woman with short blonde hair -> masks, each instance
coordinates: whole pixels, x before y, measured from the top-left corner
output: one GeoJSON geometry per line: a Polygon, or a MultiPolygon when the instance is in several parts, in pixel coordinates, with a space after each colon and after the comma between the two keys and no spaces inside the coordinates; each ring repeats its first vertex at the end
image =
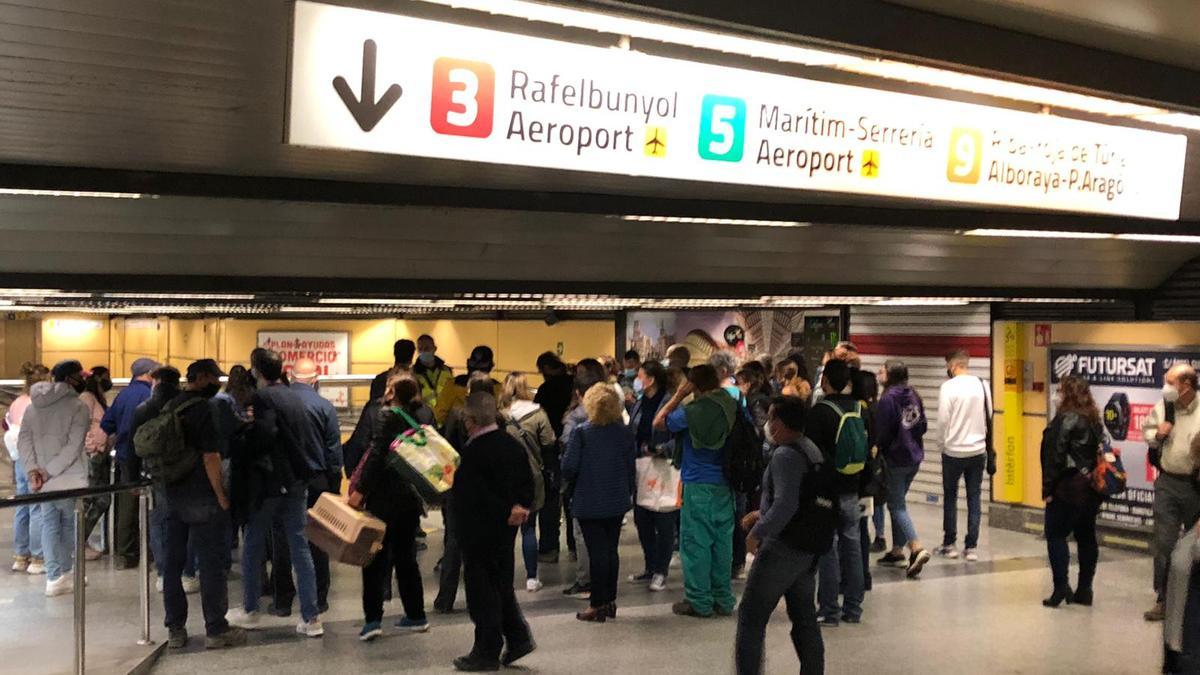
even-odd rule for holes
{"type": "Polygon", "coordinates": [[[589,610],[577,614],[577,619],[590,622],[602,622],[617,615],[615,601],[619,571],[618,545],[622,519],[631,508],[634,494],[636,445],[634,434],[623,421],[624,406],[621,397],[608,383],[600,382],[588,389],[583,398],[583,406],[588,419],[569,436],[562,464],[563,477],[575,483],[571,514],[578,519],[589,556],[592,587],[589,610]]]}

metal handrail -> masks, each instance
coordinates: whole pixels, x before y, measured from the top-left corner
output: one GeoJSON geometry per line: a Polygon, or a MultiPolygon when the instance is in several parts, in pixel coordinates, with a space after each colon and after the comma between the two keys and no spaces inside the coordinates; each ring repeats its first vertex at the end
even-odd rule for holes
{"type": "Polygon", "coordinates": [[[149,553],[148,543],[150,492],[150,480],[131,483],[29,494],[10,497],[0,500],[0,508],[14,507],[68,499],[74,499],[75,546],[73,575],[74,581],[74,658],[76,675],[83,675],[86,667],[85,651],[86,643],[86,534],[84,526],[84,498],[133,491],[138,492],[139,548],[139,585],[141,629],[141,637],[136,644],[151,645],[149,612],[150,582],[148,563],[149,553]]]}
{"type": "Polygon", "coordinates": [[[151,481],[144,480],[136,482],[92,487],[78,488],[48,492],[31,493],[23,495],[14,495],[0,499],[0,509],[17,507],[67,499],[85,498],[130,491],[151,486],[151,481]]]}

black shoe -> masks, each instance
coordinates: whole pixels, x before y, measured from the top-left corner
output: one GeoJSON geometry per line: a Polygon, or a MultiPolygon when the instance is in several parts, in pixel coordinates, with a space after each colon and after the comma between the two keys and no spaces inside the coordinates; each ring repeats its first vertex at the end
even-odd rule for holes
{"type": "Polygon", "coordinates": [[[871,591],[873,587],[873,582],[872,578],[870,574],[866,574],[864,577],[864,591],[867,592],[871,591]]]}
{"type": "Polygon", "coordinates": [[[167,644],[170,649],[181,649],[187,647],[188,637],[186,630],[182,627],[177,628],[169,628],[168,631],[169,635],[167,644]]]}
{"type": "Polygon", "coordinates": [[[424,539],[417,540],[415,545],[417,551],[424,551],[428,549],[428,545],[424,539]]]}
{"type": "Polygon", "coordinates": [[[279,617],[289,617],[292,613],[292,608],[290,606],[277,606],[276,604],[272,603],[267,610],[269,614],[279,617]]]}
{"type": "Polygon", "coordinates": [[[720,606],[721,605],[714,604],[714,614],[723,617],[729,617],[733,615],[733,608],[727,609],[720,606]]]}
{"type": "Polygon", "coordinates": [[[701,618],[710,618],[712,614],[705,614],[698,611],[691,603],[684,599],[683,601],[673,604],[672,609],[673,613],[680,616],[687,616],[701,618]]]}
{"type": "Polygon", "coordinates": [[[906,576],[911,579],[916,579],[920,574],[926,564],[931,560],[932,556],[928,551],[923,549],[913,552],[910,556],[906,572],[906,576]]]}
{"type": "Polygon", "coordinates": [[[214,636],[207,636],[205,649],[219,649],[245,645],[247,642],[247,634],[245,630],[235,627],[230,627],[224,632],[214,636]]]}
{"type": "Polygon", "coordinates": [[[856,625],[861,623],[861,617],[855,617],[848,615],[844,614],[841,618],[841,623],[856,625]]]}
{"type": "Polygon", "coordinates": [[[590,599],[591,589],[590,585],[585,586],[577,582],[563,591],[563,595],[580,599],[590,599]]]}
{"type": "Polygon", "coordinates": [[[440,605],[435,603],[433,607],[435,613],[442,614],[452,614],[456,612],[456,611],[452,605],[440,605]]]}
{"type": "Polygon", "coordinates": [[[529,642],[507,649],[502,656],[501,663],[505,666],[511,666],[512,664],[536,650],[537,646],[535,642],[531,640],[529,642]]]}
{"type": "Polygon", "coordinates": [[[1094,596],[1093,589],[1089,588],[1081,588],[1076,590],[1068,600],[1072,604],[1084,606],[1093,606],[1094,596]]]}
{"type": "Polygon", "coordinates": [[[1173,650],[1164,645],[1164,657],[1162,669],[1162,673],[1169,675],[1181,674],[1185,672],[1183,669],[1183,661],[1181,653],[1173,650]]]}
{"type": "Polygon", "coordinates": [[[818,616],[817,621],[817,625],[824,627],[837,627],[839,624],[839,620],[835,617],[822,616],[818,616]]]}
{"type": "MultiPolygon", "coordinates": [[[[318,613],[323,614],[329,612],[329,606],[327,601],[319,601],[318,604],[318,613]]],[[[289,612],[290,615],[290,609],[289,612]]]]}
{"type": "Polygon", "coordinates": [[[876,561],[878,566],[890,566],[894,567],[905,566],[908,562],[903,554],[898,554],[893,551],[890,551],[876,561]]]}
{"type": "Polygon", "coordinates": [[[871,552],[878,553],[883,552],[887,550],[887,546],[886,541],[883,537],[876,537],[874,541],[871,546],[871,552]]]}
{"type": "Polygon", "coordinates": [[[1043,606],[1050,608],[1057,608],[1064,600],[1069,604],[1073,602],[1072,593],[1068,586],[1063,588],[1056,588],[1051,596],[1042,601],[1043,606]]]}
{"type": "Polygon", "coordinates": [[[540,563],[555,564],[559,562],[559,551],[549,551],[547,552],[542,552],[538,553],[538,560],[540,563]]]}
{"type": "Polygon", "coordinates": [[[499,661],[486,660],[472,655],[467,655],[454,659],[453,664],[456,670],[464,672],[495,672],[500,670],[500,665],[499,661]]]}
{"type": "Polygon", "coordinates": [[[139,567],[139,560],[135,558],[119,558],[115,563],[116,570],[134,569],[139,567]]]}

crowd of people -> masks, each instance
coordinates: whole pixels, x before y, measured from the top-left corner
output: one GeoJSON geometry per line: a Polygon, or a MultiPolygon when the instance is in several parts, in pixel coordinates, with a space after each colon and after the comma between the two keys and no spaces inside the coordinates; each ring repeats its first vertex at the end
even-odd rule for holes
{"type": "MultiPolygon", "coordinates": [[[[671,608],[680,617],[736,616],[735,662],[738,673],[762,673],[766,623],[783,598],[803,673],[824,672],[822,628],[862,622],[871,576],[868,555],[917,579],[933,556],[978,561],[983,479],[995,472],[990,386],[971,373],[967,351],[950,353],[938,403],[937,442],[942,454],[943,539],[935,549],[923,546],[905,501],[924,459],[929,419],[904,362],[890,359],[877,373],[865,370],[853,342],[829,350],[812,379],[804,355],[742,361],[722,350],[697,365],[686,347],[675,345],[661,364],[628,351],[622,359],[590,358],[569,365],[551,351],[537,357],[538,387],[519,371],[496,381],[494,353],[483,344],[471,350],[465,373],[453,374],[428,335],[395,343],[394,365],[376,377],[356,428],[343,446],[335,408],[320,395],[316,364],[301,358],[287,372],[278,353],[258,348],[227,374],[211,359],[200,359],[181,371],[141,358],[131,365],[132,382],[110,402],[108,368],[85,370],[77,360],[25,367],[26,388],[4,418],[21,493],[52,491],[151,476],[155,484],[150,536],[171,648],[187,645],[188,594],[199,592],[208,648],[242,645],[264,611],[289,617],[299,597],[298,634],[320,638],[330,591],[329,557],[305,538],[306,511],[325,493],[345,493],[349,506],[367,511],[387,524],[381,551],[361,570],[362,642],[380,637],[393,574],[404,613],[393,626],[404,633],[430,630],[418,553],[424,546],[421,519],[431,507],[443,513],[444,539],[433,613],[454,612],[461,578],[476,638],[470,651],[453,663],[461,671],[490,671],[515,662],[537,649],[512,583],[518,537],[528,593],[543,590],[538,565],[557,564],[565,549],[574,562],[574,578],[562,593],[589,600],[578,621],[598,624],[617,618],[621,580],[619,542],[630,511],[645,563],[626,581],[664,592],[678,558],[684,597],[671,608]],[[452,489],[434,501],[423,497],[390,449],[395,438],[421,428],[439,432],[461,455],[452,489]],[[240,557],[243,597],[229,609],[227,583],[235,551],[240,557]],[[675,494],[644,495],[648,471],[676,488],[675,494]],[[968,525],[959,550],[958,501],[964,482],[968,525]],[[731,583],[746,578],[740,605],[731,583]]],[[[1085,379],[1064,377],[1041,450],[1047,547],[1054,589],[1043,605],[1092,605],[1097,556],[1096,521],[1103,500],[1085,479],[1105,446],[1105,430],[1085,379]],[[1073,589],[1068,580],[1068,535],[1077,541],[1080,573],[1073,589]]],[[[1197,555],[1200,443],[1196,372],[1180,364],[1168,373],[1164,399],[1147,418],[1144,432],[1157,451],[1155,588],[1159,598],[1146,620],[1166,619],[1167,666],[1179,658],[1190,572],[1197,555]]],[[[72,592],[73,503],[62,499],[16,510],[13,571],[46,575],[48,597],[72,592]]],[[[127,495],[117,495],[112,555],[118,569],[138,566],[136,503],[127,495]]],[[[86,504],[85,528],[94,528],[110,505],[96,498],[86,504]]]]}

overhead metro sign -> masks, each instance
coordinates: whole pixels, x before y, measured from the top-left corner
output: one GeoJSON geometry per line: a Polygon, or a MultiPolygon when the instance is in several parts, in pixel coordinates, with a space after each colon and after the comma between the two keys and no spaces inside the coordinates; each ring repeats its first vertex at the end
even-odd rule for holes
{"type": "Polygon", "coordinates": [[[289,144],[509,165],[966,203],[1168,219],[1179,218],[1186,137],[678,60],[299,0],[295,10],[288,132],[289,144]]]}

